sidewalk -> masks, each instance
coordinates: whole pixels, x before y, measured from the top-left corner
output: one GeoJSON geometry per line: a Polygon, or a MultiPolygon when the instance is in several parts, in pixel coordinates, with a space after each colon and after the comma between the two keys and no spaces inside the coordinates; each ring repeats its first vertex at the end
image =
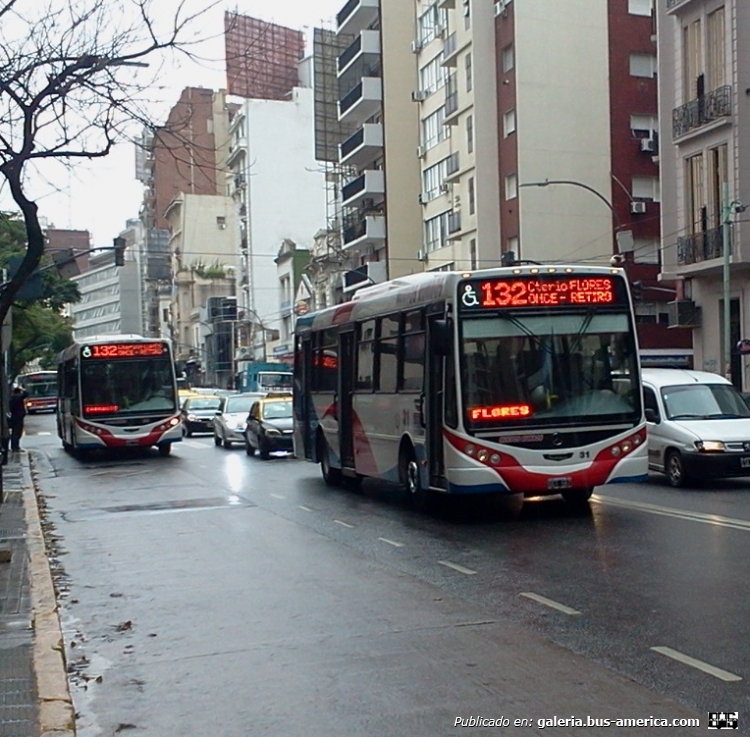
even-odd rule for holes
{"type": "Polygon", "coordinates": [[[0,737],[70,737],[74,736],[73,710],[69,692],[58,612],[33,488],[28,453],[11,454],[8,465],[2,468],[3,501],[0,505],[0,737]],[[29,583],[34,578],[33,590],[29,583]]]}

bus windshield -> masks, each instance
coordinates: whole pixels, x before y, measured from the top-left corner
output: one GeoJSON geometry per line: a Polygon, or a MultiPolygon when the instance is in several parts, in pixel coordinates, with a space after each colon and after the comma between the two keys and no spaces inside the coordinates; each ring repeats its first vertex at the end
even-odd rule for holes
{"type": "Polygon", "coordinates": [[[81,386],[83,415],[96,416],[104,414],[128,414],[153,411],[166,412],[177,411],[177,399],[175,395],[171,361],[167,358],[150,358],[136,359],[86,362],[81,365],[81,386]]]}
{"type": "Polygon", "coordinates": [[[21,378],[19,382],[28,393],[30,398],[48,398],[57,396],[57,383],[56,374],[49,377],[43,378],[21,378]]]}
{"type": "Polygon", "coordinates": [[[462,321],[462,384],[467,426],[472,429],[558,425],[575,425],[608,422],[638,422],[641,406],[635,351],[627,313],[597,313],[591,310],[585,313],[524,316],[506,314],[471,317],[462,321]]]}

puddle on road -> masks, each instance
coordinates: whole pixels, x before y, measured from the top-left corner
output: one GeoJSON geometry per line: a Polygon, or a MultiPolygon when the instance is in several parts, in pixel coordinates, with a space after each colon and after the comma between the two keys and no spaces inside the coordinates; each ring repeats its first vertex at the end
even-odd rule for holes
{"type": "Polygon", "coordinates": [[[90,509],[63,513],[63,518],[70,522],[85,521],[103,518],[112,514],[147,514],[214,509],[219,509],[231,507],[256,507],[254,503],[237,495],[230,495],[225,497],[214,497],[177,500],[173,501],[123,505],[90,509]]]}

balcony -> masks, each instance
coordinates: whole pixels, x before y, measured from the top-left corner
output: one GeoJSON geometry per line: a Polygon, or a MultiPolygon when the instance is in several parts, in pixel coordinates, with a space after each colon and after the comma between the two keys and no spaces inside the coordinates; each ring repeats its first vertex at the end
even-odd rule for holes
{"type": "Polygon", "coordinates": [[[371,205],[379,203],[384,200],[385,187],[384,172],[381,170],[367,170],[355,179],[347,183],[342,189],[342,205],[349,207],[360,207],[368,203],[371,205]]]}
{"type": "Polygon", "coordinates": [[[447,77],[445,85],[445,96],[444,119],[444,124],[449,125],[457,124],[459,107],[458,93],[457,76],[455,72],[447,77]]]}
{"type": "Polygon", "coordinates": [[[671,14],[674,13],[679,12],[679,10],[690,5],[697,0],[666,0],[666,5],[667,13],[671,14]]]}
{"type": "Polygon", "coordinates": [[[227,165],[231,167],[238,159],[246,154],[247,148],[247,142],[244,137],[231,142],[227,158],[227,165]]]}
{"type": "Polygon", "coordinates": [[[386,230],[385,215],[376,213],[368,214],[357,212],[344,217],[343,228],[343,244],[345,249],[372,247],[377,249],[384,247],[386,236],[386,230]]]}
{"type": "Polygon", "coordinates": [[[446,173],[443,182],[450,183],[457,181],[460,177],[460,161],[458,152],[454,152],[446,159],[446,173]]]}
{"type": "Polygon", "coordinates": [[[455,8],[456,0],[438,0],[438,8],[443,9],[451,9],[455,8]]]}
{"type": "Polygon", "coordinates": [[[339,120],[344,123],[361,125],[379,111],[382,106],[382,80],[378,77],[363,77],[359,84],[341,98],[339,102],[339,120]]]}
{"type": "Polygon", "coordinates": [[[732,110],[732,89],[731,85],[725,85],[705,95],[674,109],[672,113],[673,139],[684,135],[690,131],[722,118],[730,117],[732,110]]]}
{"type": "Polygon", "coordinates": [[[354,35],[367,28],[379,17],[379,0],[349,0],[337,15],[337,33],[354,35]]]}
{"type": "Polygon", "coordinates": [[[444,42],[442,66],[446,67],[456,67],[458,58],[458,46],[456,33],[452,32],[444,42]]]}
{"type": "Polygon", "coordinates": [[[371,30],[363,30],[355,39],[351,45],[338,57],[337,65],[338,75],[340,76],[358,60],[363,60],[367,56],[379,58],[381,54],[380,39],[380,35],[379,31],[371,30]]]}
{"type": "Polygon", "coordinates": [[[381,157],[383,153],[383,132],[382,123],[365,124],[351,136],[339,145],[339,159],[341,164],[353,166],[361,166],[372,161],[376,158],[381,157]]]}
{"type": "MultiPolygon", "coordinates": [[[[678,266],[687,266],[721,258],[724,256],[723,243],[724,239],[722,226],[707,231],[677,238],[677,260],[678,266]]],[[[732,233],[730,224],[729,237],[729,253],[732,253],[732,233]]]]}

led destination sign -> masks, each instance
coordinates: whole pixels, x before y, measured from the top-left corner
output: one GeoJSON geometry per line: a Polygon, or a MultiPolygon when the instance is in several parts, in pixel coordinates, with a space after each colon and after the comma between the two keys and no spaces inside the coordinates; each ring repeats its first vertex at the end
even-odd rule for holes
{"type": "Polygon", "coordinates": [[[464,282],[459,287],[459,298],[462,309],[530,307],[543,307],[628,304],[622,282],[611,277],[603,276],[546,275],[542,277],[504,277],[464,282]]]}
{"type": "Polygon", "coordinates": [[[156,342],[134,343],[113,343],[90,345],[86,345],[81,348],[81,357],[85,359],[104,359],[144,357],[159,357],[167,355],[167,346],[164,342],[156,342]]]}

